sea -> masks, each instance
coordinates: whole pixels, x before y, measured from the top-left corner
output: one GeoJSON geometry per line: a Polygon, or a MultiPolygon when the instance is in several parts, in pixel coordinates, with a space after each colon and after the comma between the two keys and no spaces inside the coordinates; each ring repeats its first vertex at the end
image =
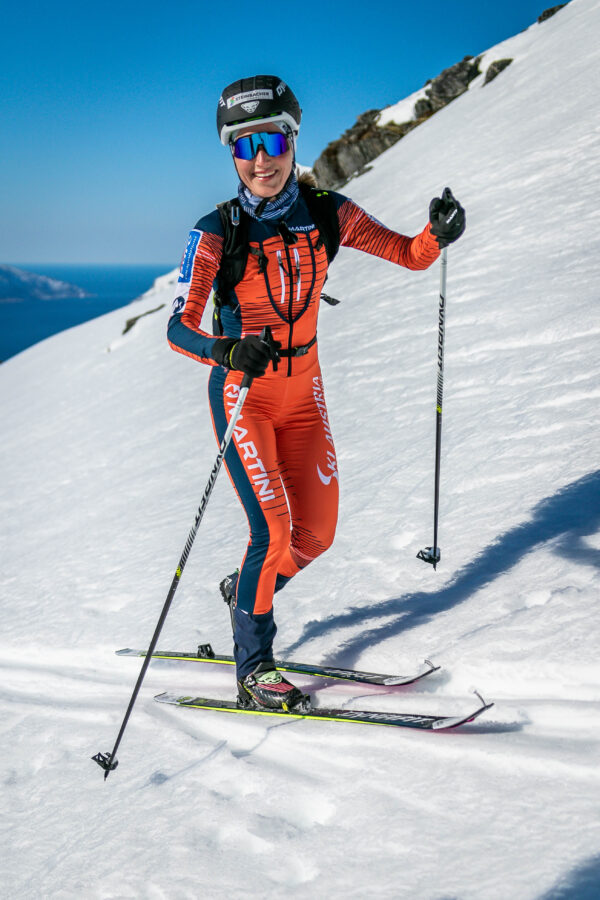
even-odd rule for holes
{"type": "Polygon", "coordinates": [[[156,278],[170,271],[178,265],[176,261],[165,265],[155,264],[108,265],[96,264],[39,264],[7,263],[20,269],[64,281],[84,289],[91,296],[84,298],[76,298],[45,300],[28,300],[0,303],[0,361],[4,361],[45,338],[126,305],[150,288],[156,278]]]}

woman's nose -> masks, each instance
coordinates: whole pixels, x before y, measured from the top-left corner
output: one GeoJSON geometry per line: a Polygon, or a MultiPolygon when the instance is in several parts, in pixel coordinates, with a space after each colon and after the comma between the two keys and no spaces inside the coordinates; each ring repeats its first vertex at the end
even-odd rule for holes
{"type": "Polygon", "coordinates": [[[268,163],[269,157],[261,144],[256,155],[256,159],[259,164],[263,164],[268,163]]]}

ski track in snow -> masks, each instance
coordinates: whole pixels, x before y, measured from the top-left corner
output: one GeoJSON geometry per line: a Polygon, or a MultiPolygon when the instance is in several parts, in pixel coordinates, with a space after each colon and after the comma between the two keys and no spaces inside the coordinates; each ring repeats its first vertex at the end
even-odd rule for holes
{"type": "MultiPolygon", "coordinates": [[[[136,304],[51,338],[1,365],[0,384],[5,421],[2,507],[3,597],[0,679],[2,754],[2,896],[20,898],[227,898],[240,896],[500,900],[592,900],[600,883],[600,663],[600,473],[597,424],[599,239],[595,219],[600,138],[591,73],[598,71],[599,0],[574,0],[554,17],[485,52],[481,68],[509,55],[515,61],[483,90],[482,80],[372,163],[372,169],[349,184],[346,192],[389,226],[414,234],[423,226],[429,199],[449,183],[468,211],[468,232],[449,252],[440,544],[443,558],[436,574],[414,558],[431,540],[438,267],[414,274],[343,249],[331,272],[330,291],[344,302],[321,313],[320,352],[341,476],[341,516],[335,546],[277,597],[277,656],[392,673],[407,671],[429,656],[444,670],[410,687],[382,688],[296,678],[320,705],[453,715],[475,706],[474,686],[496,705],[477,721],[452,732],[431,734],[337,723],[256,720],[161,706],[152,697],[165,690],[230,698],[234,687],[230,668],[160,661],[151,665],[118,754],[121,764],[106,782],[89,757],[112,747],[142,661],[114,656],[115,649],[148,644],[217,451],[208,416],[205,369],[169,351],[164,337],[173,280],[168,274],[136,304]],[[125,319],[156,308],[168,304],[122,334],[125,319]]],[[[206,641],[230,652],[230,622],[218,595],[218,580],[240,562],[246,541],[246,522],[224,474],[218,481],[159,643],[184,650],[206,641]]]]}

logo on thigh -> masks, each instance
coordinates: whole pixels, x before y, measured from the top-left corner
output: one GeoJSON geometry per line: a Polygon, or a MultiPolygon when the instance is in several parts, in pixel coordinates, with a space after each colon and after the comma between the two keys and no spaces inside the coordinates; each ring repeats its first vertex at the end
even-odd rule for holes
{"type": "Polygon", "coordinates": [[[329,485],[333,477],[339,482],[339,477],[332,433],[328,419],[328,415],[324,395],[322,379],[318,376],[313,377],[313,394],[318,411],[322,420],[325,437],[332,449],[327,451],[326,455],[327,457],[326,469],[330,474],[324,474],[318,463],[317,465],[317,472],[321,482],[325,485],[329,485]]]}
{"type": "MultiPolygon", "coordinates": [[[[234,438],[249,478],[256,485],[259,502],[263,503],[275,499],[275,494],[270,484],[269,477],[263,462],[259,456],[255,443],[248,438],[248,429],[242,424],[243,414],[240,414],[234,429],[234,438]]],[[[238,385],[232,384],[226,387],[225,391],[229,414],[231,415],[237,401],[240,389],[238,385]]]]}
{"type": "Polygon", "coordinates": [[[339,475],[337,469],[337,461],[334,452],[327,450],[327,466],[331,474],[327,475],[323,474],[319,465],[317,463],[317,472],[321,481],[325,485],[329,485],[332,479],[335,478],[339,482],[339,475]]]}

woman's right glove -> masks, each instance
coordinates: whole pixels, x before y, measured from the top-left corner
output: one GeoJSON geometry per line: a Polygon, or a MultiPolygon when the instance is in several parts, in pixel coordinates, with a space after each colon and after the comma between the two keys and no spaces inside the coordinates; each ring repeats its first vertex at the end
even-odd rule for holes
{"type": "Polygon", "coordinates": [[[267,368],[281,346],[281,342],[273,341],[271,345],[256,335],[249,335],[239,340],[222,339],[217,341],[213,349],[212,355],[216,362],[231,369],[242,371],[252,377],[259,377],[265,374],[267,368]]]}
{"type": "Polygon", "coordinates": [[[458,239],[464,232],[466,224],[465,210],[452,194],[450,188],[446,187],[443,192],[442,197],[432,199],[429,210],[431,229],[441,249],[458,239]]]}

